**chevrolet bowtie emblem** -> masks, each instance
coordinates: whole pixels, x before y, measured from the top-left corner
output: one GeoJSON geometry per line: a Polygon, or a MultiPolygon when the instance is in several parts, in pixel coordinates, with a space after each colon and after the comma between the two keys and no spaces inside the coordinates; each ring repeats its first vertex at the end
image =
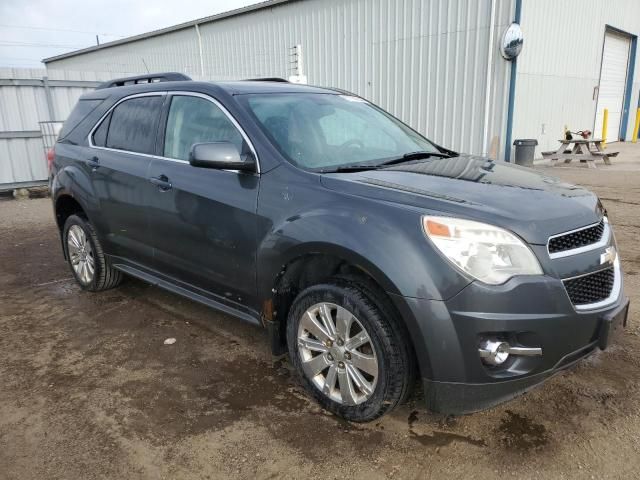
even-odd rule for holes
{"type": "Polygon", "coordinates": [[[610,246],[606,248],[606,250],[601,254],[600,259],[600,264],[604,264],[608,263],[613,265],[616,259],[617,255],[616,247],[614,246],[610,246]]]}

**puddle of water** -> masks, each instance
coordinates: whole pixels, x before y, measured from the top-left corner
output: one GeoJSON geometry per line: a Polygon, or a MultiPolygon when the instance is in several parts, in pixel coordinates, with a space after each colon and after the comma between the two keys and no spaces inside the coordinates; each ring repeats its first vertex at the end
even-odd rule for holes
{"type": "Polygon", "coordinates": [[[501,419],[501,423],[497,430],[502,436],[501,441],[504,445],[517,450],[524,451],[546,445],[548,442],[547,430],[543,425],[536,423],[527,417],[513,412],[509,410],[506,410],[507,417],[501,419]]]}
{"type": "Polygon", "coordinates": [[[481,439],[474,439],[474,438],[450,432],[434,431],[430,434],[419,434],[414,431],[413,428],[418,419],[418,410],[413,410],[409,415],[407,419],[409,429],[410,437],[425,446],[440,447],[446,446],[456,441],[482,447],[486,447],[486,442],[481,439]]]}
{"type": "Polygon", "coordinates": [[[409,422],[408,423],[410,430],[418,419],[418,412],[419,411],[415,410],[411,412],[407,420],[409,422]]]}
{"type": "Polygon", "coordinates": [[[438,447],[443,447],[449,445],[455,441],[464,443],[480,447],[486,447],[487,445],[485,441],[481,439],[476,439],[466,436],[454,433],[437,431],[433,431],[431,435],[425,434],[418,434],[414,431],[410,429],[410,437],[425,446],[438,447]]]}

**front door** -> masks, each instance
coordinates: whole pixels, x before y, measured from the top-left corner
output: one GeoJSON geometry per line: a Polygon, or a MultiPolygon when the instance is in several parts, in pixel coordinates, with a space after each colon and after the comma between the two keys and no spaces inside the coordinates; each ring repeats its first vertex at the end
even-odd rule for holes
{"type": "Polygon", "coordinates": [[[155,259],[155,267],[159,273],[216,296],[218,300],[242,309],[242,305],[253,305],[256,293],[256,216],[259,179],[258,174],[193,167],[188,162],[189,152],[194,143],[224,141],[233,142],[240,151],[249,151],[249,143],[220,104],[211,98],[200,94],[169,94],[161,158],[153,158],[148,175],[157,187],[149,212],[149,223],[155,259]]]}

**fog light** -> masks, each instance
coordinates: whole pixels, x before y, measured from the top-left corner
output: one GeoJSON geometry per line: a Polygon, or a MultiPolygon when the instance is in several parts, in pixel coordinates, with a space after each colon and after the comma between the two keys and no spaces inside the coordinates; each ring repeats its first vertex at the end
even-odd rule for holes
{"type": "Polygon", "coordinates": [[[500,365],[508,359],[511,347],[507,342],[496,340],[486,340],[481,345],[479,351],[480,356],[485,364],[495,366],[500,365]]]}

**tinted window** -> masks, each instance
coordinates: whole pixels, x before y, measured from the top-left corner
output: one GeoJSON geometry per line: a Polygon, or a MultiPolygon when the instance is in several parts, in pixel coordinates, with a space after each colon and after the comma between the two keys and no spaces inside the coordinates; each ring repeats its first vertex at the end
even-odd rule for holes
{"type": "Polygon", "coordinates": [[[119,104],[113,111],[108,129],[106,147],[142,153],[154,153],[157,123],[160,113],[162,102],[162,96],[146,96],[129,99],[119,104]]]}
{"type": "Polygon", "coordinates": [[[360,149],[362,145],[366,145],[372,148],[376,148],[383,155],[393,155],[395,152],[396,145],[392,137],[383,130],[374,128],[361,117],[349,111],[342,109],[335,109],[332,113],[322,117],[317,121],[327,146],[334,147],[339,147],[352,145],[360,149]]]}
{"type": "Polygon", "coordinates": [[[295,164],[307,168],[322,170],[340,165],[363,163],[374,164],[402,157],[406,154],[418,151],[438,152],[437,148],[423,137],[387,113],[360,98],[346,95],[320,94],[290,94],[252,94],[240,99],[254,115],[265,132],[284,155],[295,164]]]}
{"type": "Polygon", "coordinates": [[[100,125],[94,132],[92,140],[94,145],[97,146],[102,147],[106,146],[106,142],[107,132],[109,125],[111,114],[109,114],[101,123],[100,125]]]}
{"type": "Polygon", "coordinates": [[[60,140],[68,135],[76,126],[92,112],[104,100],[98,99],[96,100],[79,100],[67,119],[64,124],[59,136],[60,140]]]}
{"type": "Polygon", "coordinates": [[[171,102],[165,135],[164,156],[179,159],[188,160],[190,149],[194,143],[226,141],[235,144],[239,151],[243,152],[246,148],[242,135],[221,109],[213,103],[202,98],[187,96],[174,96],[171,102]]]}

